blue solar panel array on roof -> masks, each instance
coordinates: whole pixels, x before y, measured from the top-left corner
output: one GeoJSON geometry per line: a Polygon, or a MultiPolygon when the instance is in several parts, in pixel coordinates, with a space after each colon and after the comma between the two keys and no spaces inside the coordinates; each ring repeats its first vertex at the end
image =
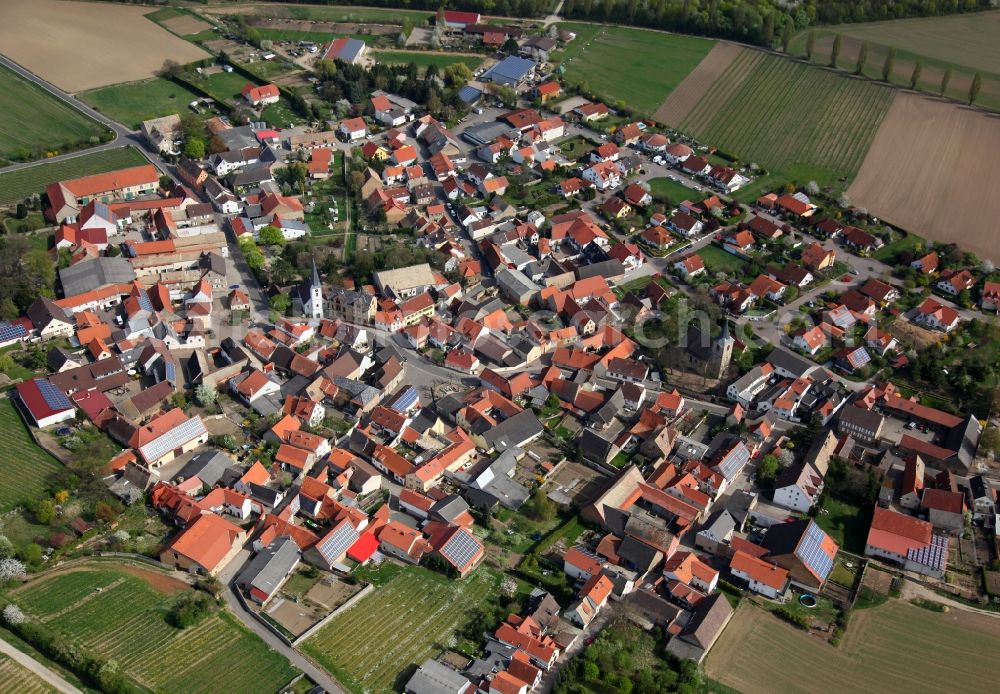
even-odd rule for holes
{"type": "Polygon", "coordinates": [[[750,457],[749,451],[744,444],[738,443],[720,462],[717,466],[720,472],[727,480],[731,480],[749,461],[750,457]]]}
{"type": "Polygon", "coordinates": [[[331,533],[320,545],[318,549],[322,556],[329,562],[337,561],[350,547],[360,537],[357,531],[349,522],[345,521],[331,533]]]}
{"type": "Polygon", "coordinates": [[[57,410],[72,409],[73,407],[71,403],[64,393],[58,389],[46,379],[35,379],[35,383],[38,388],[41,395],[50,409],[57,410]]]}
{"type": "Polygon", "coordinates": [[[24,326],[20,323],[14,324],[7,322],[0,322],[0,342],[5,342],[10,340],[22,338],[28,335],[24,326]]]}
{"type": "Polygon", "coordinates": [[[175,364],[171,361],[165,361],[165,380],[171,383],[176,383],[176,369],[175,364]]]}
{"type": "Polygon", "coordinates": [[[474,556],[478,553],[482,546],[471,534],[464,530],[460,530],[441,548],[441,554],[453,564],[458,567],[464,567],[469,564],[474,556]]]}
{"type": "Polygon", "coordinates": [[[806,566],[824,581],[832,569],[834,559],[822,548],[825,534],[814,522],[810,521],[795,554],[806,566]]]}
{"type": "Polygon", "coordinates": [[[154,309],[150,299],[147,292],[141,290],[138,294],[138,301],[141,309],[143,310],[152,312],[154,309]]]}
{"type": "Polygon", "coordinates": [[[418,398],[418,391],[410,385],[405,389],[400,394],[390,406],[392,410],[402,413],[407,411],[413,407],[417,402],[418,398]]]}

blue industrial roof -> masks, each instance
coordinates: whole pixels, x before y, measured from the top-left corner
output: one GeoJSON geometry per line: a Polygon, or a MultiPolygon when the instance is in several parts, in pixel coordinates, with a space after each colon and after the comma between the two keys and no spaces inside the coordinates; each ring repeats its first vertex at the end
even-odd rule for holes
{"type": "Polygon", "coordinates": [[[470,85],[467,85],[458,91],[458,98],[464,102],[470,104],[476,103],[482,96],[483,92],[479,89],[470,85]]]}
{"type": "Polygon", "coordinates": [[[481,78],[485,81],[491,81],[495,83],[508,85],[516,84],[524,79],[536,65],[534,61],[516,56],[508,56],[488,70],[481,78]]]}

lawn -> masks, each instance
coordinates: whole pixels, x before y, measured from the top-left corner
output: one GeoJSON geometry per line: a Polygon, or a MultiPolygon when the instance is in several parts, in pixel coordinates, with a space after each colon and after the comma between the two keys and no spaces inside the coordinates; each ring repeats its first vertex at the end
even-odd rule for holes
{"type": "Polygon", "coordinates": [[[822,70],[775,55],[744,50],[730,69],[714,83],[680,124],[681,130],[747,163],[754,163],[792,179],[831,184],[841,177],[853,177],[857,172],[892,101],[893,91],[887,87],[822,70]]]}
{"type": "Polygon", "coordinates": [[[711,273],[721,272],[733,275],[739,274],[746,265],[746,261],[716,246],[710,244],[703,247],[697,253],[702,259],[705,264],[707,271],[711,273]]]}
{"type": "Polygon", "coordinates": [[[0,204],[7,204],[19,201],[31,195],[42,192],[47,185],[54,182],[148,163],[147,159],[136,149],[131,147],[124,147],[85,154],[62,161],[46,163],[0,175],[0,204]]]}
{"type": "Polygon", "coordinates": [[[240,99],[242,91],[249,81],[246,76],[236,72],[228,72],[221,71],[207,76],[189,75],[189,80],[209,93],[219,102],[228,102],[240,99]]]}
{"type": "Polygon", "coordinates": [[[423,52],[419,51],[412,52],[392,51],[374,51],[369,54],[381,62],[389,64],[403,64],[414,63],[420,68],[425,69],[431,65],[435,65],[441,70],[452,64],[462,63],[474,70],[482,63],[483,57],[459,55],[444,53],[423,52]]]}
{"type": "Polygon", "coordinates": [[[166,622],[166,612],[177,596],[160,590],[143,578],[119,569],[109,563],[95,563],[73,571],[38,580],[10,592],[9,597],[26,612],[52,629],[63,634],[74,644],[117,662],[126,674],[144,687],[155,691],[200,692],[239,691],[273,692],[291,680],[296,673],[288,661],[268,647],[226,612],[220,612],[182,631],[166,622]]]}
{"type": "Polygon", "coordinates": [[[91,137],[100,137],[106,130],[103,126],[57,98],[4,67],[0,66],[0,113],[4,114],[0,120],[0,159],[12,159],[28,160],[44,157],[46,152],[59,153],[64,150],[87,146],[91,137]]]}
{"type": "Polygon", "coordinates": [[[665,199],[671,205],[677,206],[680,202],[689,199],[702,197],[697,192],[677,181],[672,180],[667,177],[654,178],[649,180],[650,187],[650,191],[654,197],[665,199]]]}
{"type": "Polygon", "coordinates": [[[905,694],[918,691],[989,691],[994,688],[995,654],[1000,646],[1000,620],[957,610],[942,615],[894,599],[884,606],[854,613],[840,646],[835,648],[754,606],[744,603],[707,657],[705,668],[707,675],[746,694],[778,692],[824,694],[845,689],[905,694]],[[801,669],[807,663],[808,675],[801,669]]]}
{"type": "Polygon", "coordinates": [[[870,525],[871,513],[851,504],[846,503],[827,494],[824,496],[821,508],[815,519],[816,523],[832,537],[843,549],[856,554],[863,554],[870,525]]]}
{"type": "Polygon", "coordinates": [[[612,103],[620,101],[644,115],[652,115],[666,99],[669,94],[705,56],[715,44],[713,40],[630,28],[569,23],[559,25],[562,29],[575,32],[577,36],[557,58],[566,69],[566,81],[584,86],[584,91],[591,91],[612,103]]]}
{"type": "Polygon", "coordinates": [[[183,115],[188,112],[188,104],[199,98],[198,94],[184,86],[165,78],[156,78],[120,84],[84,92],[78,95],[84,102],[111,118],[129,126],[134,129],[138,129],[142,121],[176,113],[183,115]]]}
{"type": "Polygon", "coordinates": [[[873,254],[874,258],[883,262],[890,262],[900,253],[904,251],[916,251],[918,246],[926,249],[927,243],[923,238],[916,234],[910,233],[906,234],[888,243],[873,254]]]}
{"type": "Polygon", "coordinates": [[[62,464],[35,444],[28,432],[21,417],[10,400],[5,398],[0,401],[0,450],[4,451],[0,465],[0,512],[6,512],[18,504],[21,500],[40,496],[47,486],[49,476],[59,470],[62,464]]]}
{"type": "Polygon", "coordinates": [[[365,692],[372,694],[401,690],[400,682],[410,675],[415,666],[443,651],[449,642],[460,638],[458,634],[471,610],[482,603],[497,588],[495,577],[481,568],[462,580],[451,579],[419,567],[407,567],[391,573],[383,584],[349,610],[338,615],[304,644],[303,650],[334,674],[340,682],[358,694],[365,692]]]}

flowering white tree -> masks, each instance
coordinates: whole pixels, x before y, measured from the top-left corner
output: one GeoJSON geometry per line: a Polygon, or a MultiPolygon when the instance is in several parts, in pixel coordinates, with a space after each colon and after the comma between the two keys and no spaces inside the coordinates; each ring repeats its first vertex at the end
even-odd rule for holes
{"type": "Polygon", "coordinates": [[[14,558],[9,557],[0,560],[0,581],[5,581],[23,577],[26,573],[25,565],[20,561],[14,558]]]}
{"type": "Polygon", "coordinates": [[[500,589],[502,594],[507,597],[512,597],[516,593],[517,587],[516,581],[508,576],[501,581],[500,589]]]}
{"type": "Polygon", "coordinates": [[[2,615],[4,622],[10,625],[20,624],[26,621],[26,616],[17,605],[10,603],[3,610],[2,615]]]}

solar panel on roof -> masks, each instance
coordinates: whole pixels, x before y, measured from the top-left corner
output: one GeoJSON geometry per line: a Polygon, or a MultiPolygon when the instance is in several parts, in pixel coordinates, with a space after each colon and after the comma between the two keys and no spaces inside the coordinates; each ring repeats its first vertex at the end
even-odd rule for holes
{"type": "Polygon", "coordinates": [[[165,364],[165,379],[172,383],[176,383],[176,368],[174,362],[167,361],[165,364]]]}
{"type": "Polygon", "coordinates": [[[68,398],[57,388],[50,382],[44,379],[35,379],[35,383],[38,388],[41,395],[50,409],[55,410],[59,410],[72,409],[73,407],[68,398]]]}
{"type": "Polygon", "coordinates": [[[465,567],[471,562],[473,557],[480,551],[482,547],[478,541],[471,534],[464,530],[460,530],[444,545],[440,551],[442,555],[457,567],[465,567]]]}
{"type": "Polygon", "coordinates": [[[142,447],[140,451],[147,461],[157,460],[169,452],[196,438],[206,432],[204,425],[199,417],[193,417],[142,447]]]}
{"type": "Polygon", "coordinates": [[[141,309],[152,312],[154,310],[151,302],[148,295],[145,291],[141,291],[138,295],[138,299],[139,303],[141,309]]]}
{"type": "Polygon", "coordinates": [[[826,580],[833,566],[833,558],[826,553],[822,547],[825,534],[814,522],[810,521],[798,548],[794,554],[822,580],[826,580]]]}
{"type": "Polygon", "coordinates": [[[324,558],[331,562],[340,558],[358,538],[358,532],[350,523],[345,521],[328,536],[319,546],[319,551],[324,558]]]}
{"type": "Polygon", "coordinates": [[[22,324],[13,324],[8,322],[0,323],[0,342],[21,338],[27,336],[27,332],[22,324]]]}
{"type": "Polygon", "coordinates": [[[749,450],[744,445],[740,444],[735,447],[718,465],[719,470],[727,480],[732,478],[748,463],[750,456],[749,450]]]}

